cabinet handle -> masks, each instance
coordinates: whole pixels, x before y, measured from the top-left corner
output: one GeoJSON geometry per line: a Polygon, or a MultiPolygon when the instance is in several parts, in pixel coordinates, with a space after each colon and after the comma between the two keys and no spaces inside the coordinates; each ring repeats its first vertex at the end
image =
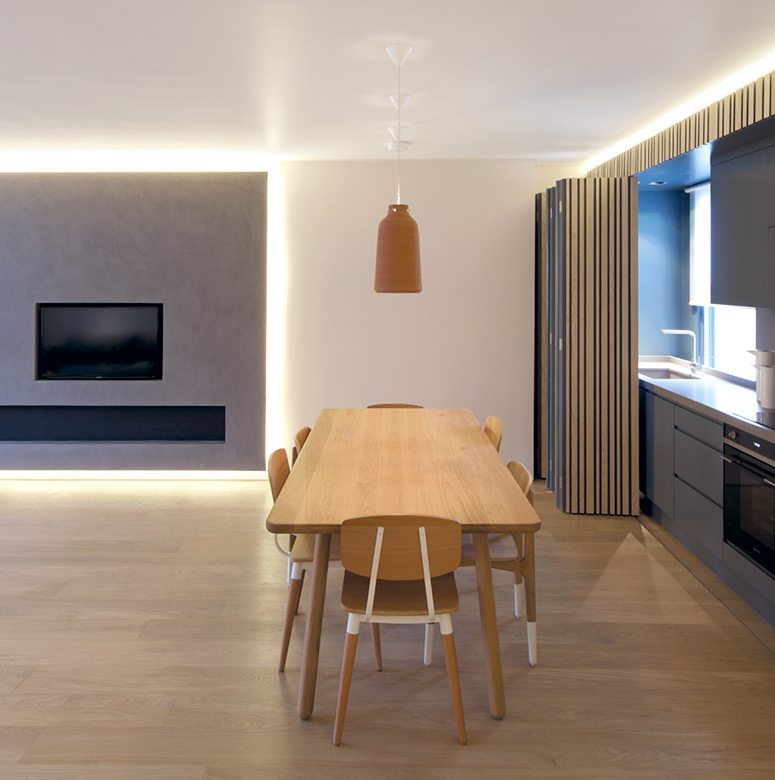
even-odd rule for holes
{"type": "Polygon", "coordinates": [[[741,465],[739,461],[736,461],[729,458],[723,455],[720,455],[721,459],[726,462],[735,465],[741,465]]]}

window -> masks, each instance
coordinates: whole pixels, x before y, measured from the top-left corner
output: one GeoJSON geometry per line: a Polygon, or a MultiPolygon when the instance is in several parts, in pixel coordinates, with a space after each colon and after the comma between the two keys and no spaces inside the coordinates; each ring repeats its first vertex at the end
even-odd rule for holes
{"type": "Polygon", "coordinates": [[[747,350],[755,348],[756,332],[756,310],[752,308],[732,306],[712,305],[710,299],[711,268],[710,261],[711,212],[710,183],[707,182],[688,189],[690,199],[690,304],[699,308],[700,331],[699,336],[700,363],[731,375],[750,380],[755,380],[755,371],[753,357],[747,350]]]}

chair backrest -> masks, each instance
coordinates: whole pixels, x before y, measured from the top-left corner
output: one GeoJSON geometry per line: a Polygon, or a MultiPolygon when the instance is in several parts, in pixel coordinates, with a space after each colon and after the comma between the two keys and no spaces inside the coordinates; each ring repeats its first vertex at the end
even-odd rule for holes
{"type": "Polygon", "coordinates": [[[499,418],[494,416],[490,416],[485,419],[484,431],[497,451],[499,452],[502,439],[502,424],[499,418]]]}
{"type": "Polygon", "coordinates": [[[267,469],[273,501],[276,501],[290,473],[290,468],[286,451],[282,448],[272,452],[269,458],[267,469]]]}
{"type": "Polygon", "coordinates": [[[444,517],[389,515],[355,518],[344,521],[342,525],[342,563],[345,569],[365,577],[371,577],[379,533],[377,529],[382,528],[377,575],[378,579],[400,581],[424,579],[424,571],[420,529],[424,529],[426,542],[430,577],[441,576],[457,569],[461,559],[461,525],[456,521],[444,517]]]}
{"type": "Polygon", "coordinates": [[[520,462],[515,460],[510,462],[507,467],[519,486],[528,498],[531,504],[533,503],[533,493],[531,489],[533,481],[533,474],[520,462]]]}
{"type": "Polygon", "coordinates": [[[390,403],[385,404],[375,404],[367,406],[368,409],[423,409],[424,407],[417,405],[412,404],[390,403]]]}
{"type": "Polygon", "coordinates": [[[311,427],[303,427],[298,431],[294,437],[294,446],[292,450],[292,463],[294,465],[311,431],[311,427]]]}

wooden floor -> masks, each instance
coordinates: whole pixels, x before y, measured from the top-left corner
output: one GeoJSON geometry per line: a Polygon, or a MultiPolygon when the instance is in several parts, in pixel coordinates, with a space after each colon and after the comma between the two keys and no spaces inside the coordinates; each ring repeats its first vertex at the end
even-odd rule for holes
{"type": "Polygon", "coordinates": [[[270,503],[268,483],[5,482],[0,482],[0,779],[7,780],[210,780],[388,778],[694,779],[775,778],[775,632],[689,556],[682,562],[636,519],[561,515],[554,507],[553,496],[537,487],[536,506],[545,523],[537,538],[539,666],[528,666],[524,621],[512,617],[510,575],[495,572],[508,711],[502,722],[489,717],[473,569],[457,573],[462,605],[455,622],[469,744],[458,746],[439,640],[435,645],[433,666],[423,668],[421,627],[383,626],[384,672],[374,672],[367,630],[362,633],[342,747],[330,744],[346,618],[337,605],[341,571],[331,572],[315,713],[306,723],[296,717],[296,697],[305,614],[299,614],[285,675],[276,671],[285,596],[285,566],[263,525],[270,503]]]}

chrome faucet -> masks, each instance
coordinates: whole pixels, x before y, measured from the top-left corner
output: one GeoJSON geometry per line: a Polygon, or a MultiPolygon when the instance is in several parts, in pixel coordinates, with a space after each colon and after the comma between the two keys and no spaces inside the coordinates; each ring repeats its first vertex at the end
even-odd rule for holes
{"type": "Polygon", "coordinates": [[[692,355],[693,355],[690,368],[691,373],[694,374],[698,366],[697,357],[696,335],[692,330],[670,329],[661,329],[662,334],[677,335],[688,335],[692,337],[692,355]]]}

